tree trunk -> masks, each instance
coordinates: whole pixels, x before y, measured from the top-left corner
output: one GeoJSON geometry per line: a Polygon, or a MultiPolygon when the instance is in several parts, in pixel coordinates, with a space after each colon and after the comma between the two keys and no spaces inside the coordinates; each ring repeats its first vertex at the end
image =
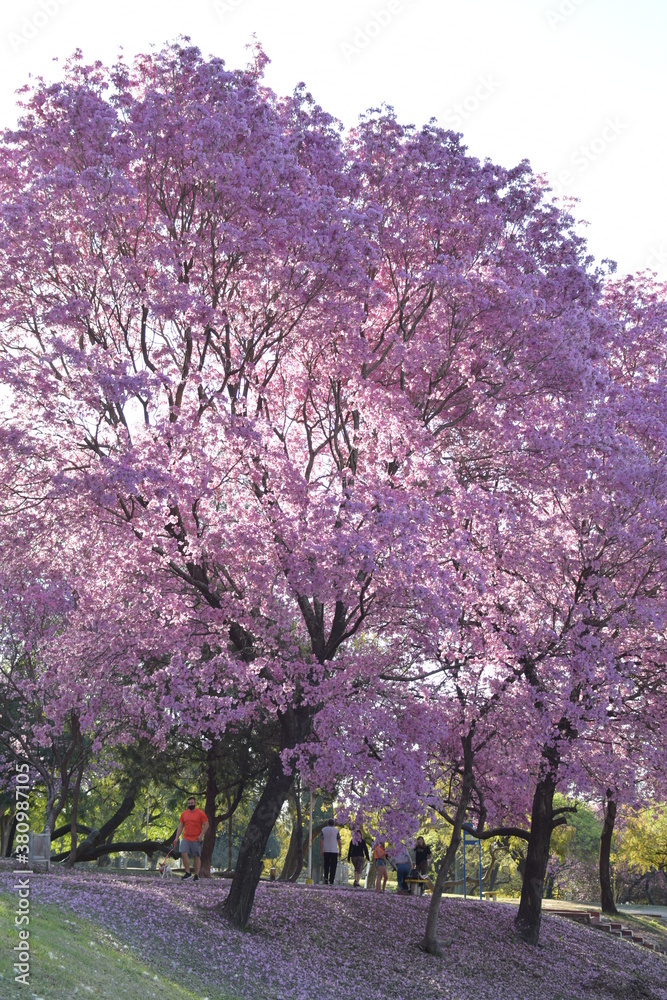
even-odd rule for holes
{"type": "Polygon", "coordinates": [[[69,857],[65,863],[65,867],[71,869],[74,865],[76,861],[77,849],[77,823],[78,809],[80,790],[84,769],[84,764],[82,763],[77,772],[73,794],[72,810],[70,827],[71,841],[71,845],[69,857]]]}
{"type": "Polygon", "coordinates": [[[4,857],[8,856],[7,850],[11,831],[15,822],[15,812],[9,811],[3,815],[0,821],[0,857],[4,857]]]}
{"type": "Polygon", "coordinates": [[[494,891],[500,870],[500,864],[496,861],[494,856],[488,871],[487,884],[488,891],[494,891]]]}
{"type": "Polygon", "coordinates": [[[288,797],[294,802],[295,814],[288,849],[284,865],[279,877],[279,881],[296,881],[301,872],[303,865],[303,830],[299,787],[288,797]]]}
{"type": "MultiPolygon", "coordinates": [[[[58,827],[53,833],[51,840],[52,843],[68,834],[71,834],[71,823],[58,827]]],[[[87,836],[92,832],[90,827],[77,821],[76,827],[77,833],[82,833],[87,836]]]]}
{"type": "Polygon", "coordinates": [[[249,918],[262,869],[262,859],[269,837],[286,799],[292,782],[292,775],[285,775],[280,757],[276,757],[270,771],[266,785],[246,829],[239,852],[234,876],[229,894],[223,906],[223,913],[235,927],[245,928],[249,918]]]}
{"type": "Polygon", "coordinates": [[[43,832],[51,835],[55,829],[56,821],[62,810],[69,790],[69,775],[64,775],[64,785],[59,795],[56,791],[54,784],[50,783],[46,783],[46,800],[45,819],[43,832]]]}
{"type": "MultiPolygon", "coordinates": [[[[175,835],[175,828],[173,835],[165,841],[153,840],[118,842],[103,844],[86,851],[86,860],[95,861],[107,855],[120,852],[141,853],[151,855],[157,852],[167,852],[172,848],[175,835]]],[[[69,850],[60,853],[51,855],[51,861],[61,861],[70,856],[69,850]]],[[[82,859],[77,856],[77,863],[82,859]]]]}
{"type": "MultiPolygon", "coordinates": [[[[224,904],[222,912],[233,925],[242,928],[246,926],[252,907],[256,890],[262,871],[262,860],[268,839],[287,797],[293,776],[285,774],[280,755],[277,754],[272,764],[265,787],[244,834],[237,860],[235,872],[230,891],[224,904]]],[[[289,750],[300,744],[311,730],[313,708],[298,709],[288,708],[279,717],[281,732],[281,750],[289,750]]]]}
{"type": "Polygon", "coordinates": [[[545,899],[551,900],[554,898],[553,895],[555,878],[553,874],[546,876],[544,891],[543,895],[545,899]]]}
{"type": "Polygon", "coordinates": [[[655,902],[653,894],[653,887],[651,883],[651,873],[647,873],[646,878],[646,893],[648,901],[651,906],[655,906],[655,902]]]}
{"type": "Polygon", "coordinates": [[[228,867],[227,869],[230,873],[233,869],[233,847],[232,843],[233,823],[233,812],[230,810],[228,820],[228,867]]]}
{"type": "Polygon", "coordinates": [[[471,736],[467,735],[463,740],[463,776],[461,793],[455,815],[450,842],[444,859],[439,867],[429,907],[424,938],[420,946],[423,951],[439,957],[443,953],[437,937],[437,924],[443,888],[457,852],[461,839],[461,831],[472,792],[473,782],[473,765],[472,742],[471,736]]]}
{"type": "Polygon", "coordinates": [[[10,857],[13,849],[13,844],[16,831],[17,819],[15,813],[10,824],[9,824],[3,857],[10,857]]]}
{"type": "Polygon", "coordinates": [[[118,809],[106,823],[98,830],[92,830],[86,840],[81,846],[77,853],[76,862],[96,860],[104,851],[99,852],[99,848],[108,843],[112,835],[131,814],[134,809],[136,797],[140,786],[140,781],[137,777],[133,777],[130,784],[118,809]]]}
{"type": "Polygon", "coordinates": [[[207,751],[207,780],[204,811],[208,819],[209,826],[204,838],[202,846],[200,875],[205,878],[210,878],[211,861],[215,845],[217,828],[216,803],[219,790],[217,780],[215,754],[215,749],[213,745],[207,751]]]}
{"type": "Polygon", "coordinates": [[[612,889],[610,862],[610,850],[617,809],[617,804],[613,797],[612,791],[608,789],[604,806],[604,822],[600,840],[599,871],[601,899],[601,908],[603,913],[613,915],[618,914],[612,889]]]}
{"type": "Polygon", "coordinates": [[[532,807],[530,836],[524,871],[520,903],[515,925],[519,934],[526,942],[536,945],[539,939],[544,882],[548,863],[550,841],[553,825],[553,801],[556,785],[554,772],[551,768],[549,773],[539,781],[535,790],[532,807]]]}
{"type": "Polygon", "coordinates": [[[292,882],[296,882],[303,868],[304,858],[303,821],[301,806],[301,788],[300,779],[295,781],[296,787],[296,857],[294,861],[293,872],[291,879],[292,882]]]}

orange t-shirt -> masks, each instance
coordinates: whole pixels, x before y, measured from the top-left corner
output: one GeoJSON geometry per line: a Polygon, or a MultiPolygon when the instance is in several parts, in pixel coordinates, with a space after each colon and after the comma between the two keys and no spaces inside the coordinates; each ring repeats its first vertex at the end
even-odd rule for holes
{"type": "Polygon", "coordinates": [[[196,808],[193,810],[187,809],[180,815],[180,821],[183,825],[183,839],[190,841],[197,841],[201,834],[204,823],[207,822],[207,816],[203,810],[196,808]]]}
{"type": "Polygon", "coordinates": [[[377,845],[374,850],[374,858],[377,862],[377,860],[384,860],[386,857],[386,853],[385,849],[381,846],[377,845]]]}

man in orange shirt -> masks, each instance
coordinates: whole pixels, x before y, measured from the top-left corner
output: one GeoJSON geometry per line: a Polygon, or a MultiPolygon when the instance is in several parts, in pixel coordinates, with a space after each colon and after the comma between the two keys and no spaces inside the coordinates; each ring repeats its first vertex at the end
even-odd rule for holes
{"type": "Polygon", "coordinates": [[[182,833],[179,848],[186,874],[182,878],[187,879],[191,877],[189,858],[192,854],[194,861],[194,880],[198,882],[201,862],[201,852],[203,840],[209,824],[206,814],[200,809],[196,808],[196,800],[192,795],[187,802],[187,808],[181,815],[173,847],[176,848],[182,833]]]}

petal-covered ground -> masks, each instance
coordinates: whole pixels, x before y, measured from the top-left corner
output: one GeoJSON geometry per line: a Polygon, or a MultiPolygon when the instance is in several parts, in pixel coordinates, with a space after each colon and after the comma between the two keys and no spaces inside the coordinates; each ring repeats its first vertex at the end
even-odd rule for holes
{"type": "MultiPolygon", "coordinates": [[[[505,1000],[667,1000],[667,959],[557,917],[544,916],[539,947],[530,947],[517,938],[513,928],[514,906],[496,903],[443,899],[440,936],[446,948],[442,960],[423,954],[417,946],[424,929],[428,900],[349,889],[262,883],[258,889],[251,920],[246,931],[233,930],[216,912],[227,892],[229,884],[215,880],[196,883],[106,874],[57,872],[31,876],[31,904],[52,903],[82,917],[91,918],[159,969],[196,969],[199,978],[244,1000],[464,1000],[474,997],[505,1000]]],[[[15,876],[0,874],[0,888],[10,892],[15,876]]]]}

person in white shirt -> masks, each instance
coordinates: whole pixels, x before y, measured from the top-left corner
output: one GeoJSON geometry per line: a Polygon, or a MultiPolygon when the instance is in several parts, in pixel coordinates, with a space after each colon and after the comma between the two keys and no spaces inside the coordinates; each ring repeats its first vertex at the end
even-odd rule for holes
{"type": "Polygon", "coordinates": [[[333,885],[338,861],[342,848],[340,834],[334,824],[334,820],[331,818],[321,832],[320,837],[320,846],[323,857],[324,880],[324,884],[328,884],[333,885]]]}

